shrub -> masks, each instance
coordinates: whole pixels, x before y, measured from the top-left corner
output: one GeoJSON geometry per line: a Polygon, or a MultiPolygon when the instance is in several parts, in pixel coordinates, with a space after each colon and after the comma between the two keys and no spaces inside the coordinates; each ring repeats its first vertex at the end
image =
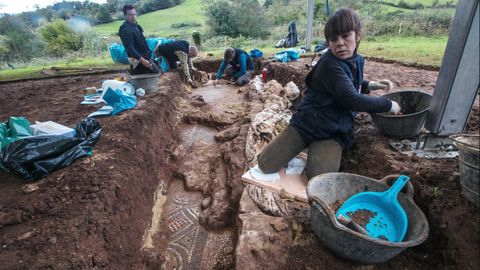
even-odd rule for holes
{"type": "Polygon", "coordinates": [[[401,0],[398,4],[397,6],[401,8],[410,9],[419,9],[424,8],[424,5],[420,3],[416,2],[411,4],[406,2],[403,0],[401,0]]]}
{"type": "Polygon", "coordinates": [[[190,22],[183,22],[181,23],[175,23],[171,25],[171,28],[175,28],[190,27],[198,27],[202,25],[200,23],[190,22]]]}
{"type": "Polygon", "coordinates": [[[293,2],[287,5],[281,1],[276,1],[268,8],[267,15],[270,19],[272,25],[276,25],[287,24],[294,20],[298,22],[300,17],[306,17],[306,7],[304,2],[298,2],[300,1],[293,2]]]}
{"type": "Polygon", "coordinates": [[[40,31],[42,37],[46,42],[48,44],[48,48],[53,55],[59,56],[63,55],[68,51],[76,51],[80,50],[83,46],[83,42],[80,34],[76,34],[73,30],[70,29],[65,21],[61,20],[57,20],[53,22],[44,26],[40,31]]]}
{"type": "Polygon", "coordinates": [[[192,38],[195,44],[196,47],[197,45],[197,48],[200,48],[201,44],[201,34],[198,32],[196,31],[192,33],[192,38]]]}
{"type": "Polygon", "coordinates": [[[0,18],[0,36],[1,34],[0,44],[1,48],[0,53],[0,60],[7,61],[18,60],[27,61],[36,56],[42,54],[43,47],[41,42],[38,39],[36,35],[30,28],[30,27],[17,17],[8,15],[6,15],[0,18]]]}
{"type": "Polygon", "coordinates": [[[138,8],[138,11],[143,14],[158,10],[165,9],[182,3],[185,0],[150,0],[146,1],[138,1],[142,3],[138,8]]]}
{"type": "Polygon", "coordinates": [[[206,8],[207,24],[210,28],[211,32],[217,35],[225,35],[235,37],[241,36],[256,37],[264,37],[268,36],[268,21],[263,7],[259,4],[257,0],[240,0],[236,1],[218,0],[205,0],[206,8]]]}
{"type": "Polygon", "coordinates": [[[101,7],[100,5],[98,12],[97,12],[95,17],[96,19],[96,23],[98,24],[107,23],[113,21],[113,19],[107,7],[103,5],[101,7]]]}

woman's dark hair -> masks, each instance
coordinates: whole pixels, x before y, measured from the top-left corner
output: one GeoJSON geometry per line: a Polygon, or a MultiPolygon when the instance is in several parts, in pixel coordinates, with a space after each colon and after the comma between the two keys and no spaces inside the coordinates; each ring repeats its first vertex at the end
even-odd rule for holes
{"type": "Polygon", "coordinates": [[[324,30],[324,34],[327,42],[332,39],[346,32],[355,31],[357,37],[361,35],[362,26],[358,14],[354,10],[350,9],[339,9],[334,13],[330,16],[325,25],[324,30]]]}
{"type": "Polygon", "coordinates": [[[127,13],[127,11],[134,9],[136,9],[131,5],[127,5],[129,4],[123,6],[123,14],[126,15],[127,13]]]}

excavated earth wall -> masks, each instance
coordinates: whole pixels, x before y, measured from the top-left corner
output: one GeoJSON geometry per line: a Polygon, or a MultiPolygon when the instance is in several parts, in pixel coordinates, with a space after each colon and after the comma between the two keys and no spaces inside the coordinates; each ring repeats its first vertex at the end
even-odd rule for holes
{"type": "MultiPolygon", "coordinates": [[[[287,217],[274,217],[259,210],[244,190],[240,177],[245,169],[245,139],[250,120],[263,106],[258,95],[250,87],[232,88],[237,99],[221,110],[184,85],[178,72],[163,74],[158,85],[159,91],[140,98],[136,108],[114,117],[99,118],[104,129],[91,157],[83,158],[39,181],[27,182],[12,174],[0,171],[0,269],[157,269],[161,267],[178,267],[180,262],[167,257],[169,230],[160,230],[154,240],[156,248],[147,251],[143,250],[145,233],[152,224],[152,208],[160,190],[171,199],[176,189],[181,188],[201,194],[198,216],[204,235],[226,235],[231,248],[223,248],[223,258],[205,252],[204,261],[184,263],[185,268],[230,269],[234,267],[272,269],[390,269],[423,268],[474,269],[479,267],[479,211],[461,197],[457,159],[429,160],[404,156],[388,147],[388,139],[378,133],[368,114],[360,114],[356,122],[356,145],[346,154],[344,171],[379,179],[388,174],[399,173],[409,174],[416,189],[415,199],[430,221],[430,237],[423,245],[406,251],[385,264],[367,266],[355,265],[337,257],[319,243],[313,234],[305,206],[294,204],[289,206],[294,215],[287,217]],[[216,143],[214,148],[204,143],[189,143],[180,135],[193,125],[200,125],[214,130],[216,143]],[[27,183],[39,188],[33,192],[26,190],[27,183]],[[216,263],[209,263],[205,258],[217,258],[216,263]],[[183,184],[169,188],[174,180],[183,184]]],[[[31,122],[50,120],[71,127],[98,107],[79,105],[82,98],[80,89],[90,86],[99,86],[102,80],[114,78],[123,74],[108,74],[95,76],[80,76],[0,84],[0,122],[11,116],[26,116],[31,122]]],[[[366,61],[365,79],[390,79],[400,88],[418,88],[428,92],[433,91],[438,73],[399,65],[366,61]]],[[[292,80],[302,89],[311,58],[292,63],[270,63],[268,77],[285,84],[292,80]]],[[[478,99],[477,99],[466,131],[478,133],[478,99]]],[[[219,60],[206,60],[195,64],[199,69],[214,73],[219,64],[219,60]]],[[[257,61],[257,73],[266,62],[257,61]]],[[[173,227],[164,218],[159,225],[173,227]]]]}

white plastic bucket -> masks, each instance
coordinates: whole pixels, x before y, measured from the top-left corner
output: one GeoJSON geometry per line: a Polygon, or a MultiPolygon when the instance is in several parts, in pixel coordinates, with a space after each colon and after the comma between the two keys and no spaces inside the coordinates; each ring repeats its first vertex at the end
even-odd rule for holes
{"type": "Polygon", "coordinates": [[[105,93],[106,92],[108,88],[112,88],[112,90],[120,89],[123,92],[130,95],[134,95],[135,93],[135,89],[132,84],[131,84],[127,82],[115,80],[105,80],[102,84],[103,93],[105,93]]]}

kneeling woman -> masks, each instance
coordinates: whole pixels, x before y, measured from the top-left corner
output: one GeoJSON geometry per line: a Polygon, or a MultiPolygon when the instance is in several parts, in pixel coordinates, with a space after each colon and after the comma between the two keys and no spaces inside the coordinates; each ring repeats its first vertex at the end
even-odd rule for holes
{"type": "Polygon", "coordinates": [[[337,172],[340,167],[342,150],[347,149],[353,144],[354,136],[353,121],[357,111],[374,113],[391,112],[396,114],[400,112],[400,106],[395,102],[383,97],[375,97],[366,95],[372,90],[382,89],[389,90],[394,86],[388,79],[377,82],[363,80],[364,58],[357,53],[361,35],[361,23],[356,12],[350,9],[339,9],[329,18],[325,26],[324,34],[328,44],[329,51],[321,57],[318,63],[307,76],[305,81],[307,88],[301,104],[298,110],[293,116],[288,127],[268,144],[259,156],[258,161],[259,168],[266,173],[272,173],[277,171],[288,164],[288,162],[304,149],[308,147],[308,158],[306,168],[306,174],[308,179],[320,174],[330,172],[337,172]]]}

